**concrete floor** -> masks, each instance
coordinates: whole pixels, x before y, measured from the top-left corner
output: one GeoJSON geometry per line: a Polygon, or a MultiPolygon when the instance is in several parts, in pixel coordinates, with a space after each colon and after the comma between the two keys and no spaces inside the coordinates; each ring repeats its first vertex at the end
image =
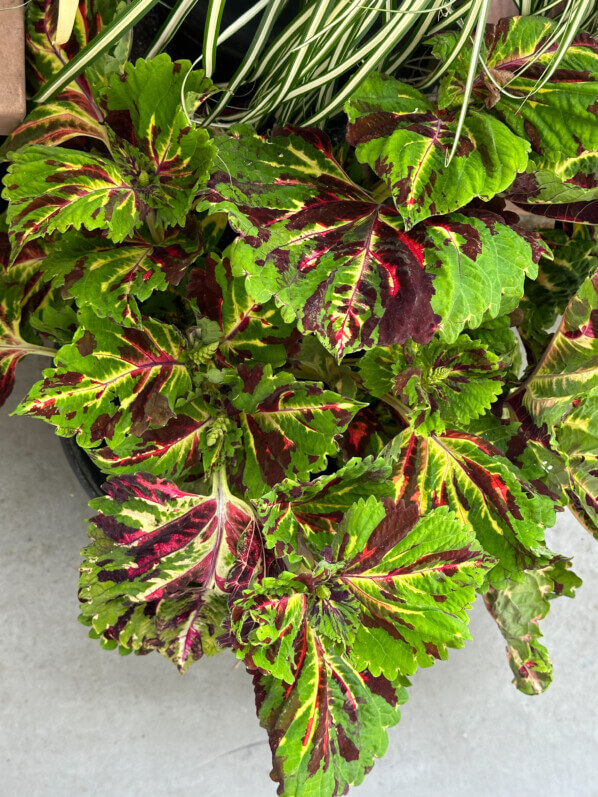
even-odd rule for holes
{"type": "MultiPolygon", "coordinates": [[[[77,621],[76,583],[80,549],[85,543],[86,500],[68,466],[50,426],[32,419],[7,417],[34,377],[38,362],[23,363],[14,397],[0,412],[0,526],[2,534],[0,557],[0,790],[1,797],[75,797],[82,794],[103,797],[196,797],[267,797],[276,791],[269,779],[269,748],[255,717],[250,679],[229,653],[198,663],[182,678],[162,656],[124,657],[102,650],[77,621]]],[[[390,731],[389,751],[354,793],[358,797],[467,797],[472,794],[487,797],[597,797],[596,754],[598,739],[598,545],[571,517],[562,517],[548,542],[559,551],[576,557],[576,569],[585,582],[576,600],[558,599],[544,625],[545,641],[553,656],[557,679],[545,695],[530,699],[513,688],[501,637],[479,602],[472,616],[473,641],[446,661],[417,674],[400,725],[390,731]]]]}

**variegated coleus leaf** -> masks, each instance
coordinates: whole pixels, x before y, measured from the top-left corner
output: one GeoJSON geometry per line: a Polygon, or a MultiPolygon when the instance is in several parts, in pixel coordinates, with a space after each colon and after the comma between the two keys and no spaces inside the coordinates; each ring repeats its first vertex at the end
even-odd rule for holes
{"type": "Polygon", "coordinates": [[[11,263],[10,244],[7,233],[0,229],[0,280],[7,289],[20,287],[21,321],[21,328],[27,335],[31,330],[32,316],[47,308],[50,303],[60,304],[56,293],[44,280],[44,268],[51,242],[41,241],[36,241],[22,249],[18,256],[11,263]]]}
{"type": "Polygon", "coordinates": [[[135,66],[128,65],[124,75],[113,77],[103,96],[107,115],[105,120],[111,157],[85,153],[76,150],[35,145],[10,154],[11,164],[5,183],[4,197],[9,201],[8,220],[15,253],[29,240],[70,229],[104,230],[110,239],[117,243],[122,242],[146,220],[154,227],[184,226],[198,186],[207,180],[216,153],[207,131],[189,126],[180,102],[181,86],[188,75],[187,96],[191,95],[193,104],[205,96],[207,89],[203,73],[191,71],[189,62],[171,62],[168,56],[162,55],[150,61],[139,60],[135,66]]]}
{"type": "MultiPolygon", "coordinates": [[[[480,62],[485,64],[474,80],[472,99],[484,104],[519,136],[529,139],[533,151],[527,171],[517,178],[506,194],[527,210],[551,218],[592,224],[598,221],[597,181],[598,160],[598,44],[588,34],[580,33],[574,38],[558,68],[536,92],[536,84],[543,77],[561,40],[554,36],[556,22],[546,18],[525,16],[502,20],[497,25],[488,25],[480,62]]],[[[459,106],[471,57],[469,48],[464,48],[455,62],[455,67],[443,81],[439,93],[439,105],[446,108],[459,106]]],[[[441,59],[452,49],[456,35],[451,33],[436,38],[435,53],[441,59]]]]}
{"type": "Polygon", "coordinates": [[[295,317],[302,332],[315,332],[326,347],[340,359],[345,353],[380,344],[400,343],[409,337],[427,343],[438,322],[430,305],[433,281],[424,271],[421,247],[402,231],[402,222],[397,211],[372,199],[364,190],[353,183],[333,157],[330,143],[325,134],[313,129],[286,128],[267,141],[247,127],[234,128],[231,136],[219,140],[219,160],[227,166],[212,176],[206,204],[217,203],[231,214],[231,222],[242,235],[230,255],[235,274],[247,276],[248,294],[262,304],[275,295],[287,321],[295,317]]]}
{"type": "Polygon", "coordinates": [[[460,648],[469,637],[467,612],[475,598],[475,592],[491,562],[481,551],[471,528],[445,507],[441,507],[421,517],[416,503],[394,503],[388,498],[384,504],[372,497],[353,506],[333,540],[330,553],[320,552],[333,563],[342,562],[336,577],[360,607],[361,621],[350,647],[352,656],[360,669],[366,667],[375,675],[382,674],[391,679],[400,674],[411,675],[420,666],[431,666],[436,659],[448,658],[447,647],[460,648]]]}
{"type": "Polygon", "coordinates": [[[504,194],[515,203],[530,206],[530,212],[534,212],[534,205],[551,205],[558,206],[581,202],[591,203],[598,199],[598,180],[596,174],[598,170],[598,153],[584,159],[585,172],[577,172],[580,165],[575,159],[568,159],[549,165],[539,156],[535,155],[531,158],[525,171],[517,176],[504,194]]]}
{"type": "Polygon", "coordinates": [[[263,527],[263,533],[266,545],[273,549],[278,558],[286,557],[290,562],[297,562],[306,557],[310,558],[331,544],[343,517],[358,500],[370,496],[387,497],[393,495],[393,486],[390,481],[391,467],[385,461],[369,457],[365,459],[353,458],[334,473],[321,476],[303,483],[292,480],[284,481],[273,490],[254,502],[263,527]]]}
{"type": "Polygon", "coordinates": [[[526,172],[518,176],[504,195],[525,211],[552,219],[593,225],[598,223],[598,151],[580,161],[571,157],[549,167],[537,156],[530,160],[526,172]]]}
{"type": "Polygon", "coordinates": [[[80,312],[80,326],[71,343],[57,351],[55,358],[56,368],[44,370],[44,380],[35,384],[15,412],[41,418],[56,426],[57,433],[62,436],[77,435],[77,442],[83,447],[95,447],[104,440],[110,445],[119,445],[129,434],[138,437],[150,428],[162,427],[175,416],[175,408],[188,399],[192,388],[192,381],[187,362],[187,343],[174,327],[146,318],[141,329],[125,328],[97,316],[91,308],[85,306],[80,312]]]}
{"type": "MultiPolygon", "coordinates": [[[[574,38],[556,69],[546,82],[535,92],[536,84],[544,75],[561,41],[554,34],[557,22],[537,15],[502,19],[497,25],[488,25],[480,60],[481,67],[473,82],[472,99],[489,108],[519,136],[530,141],[533,150],[549,168],[569,159],[568,170],[571,177],[574,160],[580,173],[589,174],[595,170],[598,152],[598,45],[588,34],[580,33],[574,38]]],[[[460,106],[471,57],[471,48],[463,48],[452,69],[442,81],[438,101],[441,108],[460,106]]],[[[447,33],[436,38],[434,54],[442,60],[452,48],[459,33],[447,33]]]]}
{"type": "Polygon", "coordinates": [[[10,204],[7,212],[14,255],[18,253],[23,246],[37,238],[72,229],[104,230],[112,241],[117,243],[125,240],[147,217],[149,209],[146,199],[149,177],[148,172],[133,160],[117,162],[104,157],[64,148],[33,145],[9,154],[12,161],[4,181],[5,187],[3,194],[10,204]]]}
{"type": "Polygon", "coordinates": [[[97,140],[107,145],[108,141],[102,113],[94,101],[90,91],[86,88],[85,93],[77,85],[73,84],[55,98],[34,108],[7,139],[0,150],[0,157],[6,158],[8,154],[26,146],[37,145],[58,146],[80,137],[97,140]]]}
{"type": "Polygon", "coordinates": [[[371,395],[380,397],[387,393],[399,399],[411,425],[420,433],[431,430],[444,431],[447,426],[460,428],[484,413],[496,399],[502,388],[502,372],[504,368],[497,355],[487,350],[483,344],[462,334],[453,345],[448,345],[436,338],[425,346],[409,345],[402,347],[377,347],[367,352],[358,365],[364,385],[371,395]]]}
{"type": "Polygon", "coordinates": [[[594,536],[598,537],[598,414],[598,272],[585,280],[577,293],[568,303],[558,328],[531,377],[527,381],[521,399],[524,406],[518,406],[514,397],[508,401],[515,414],[522,422],[521,439],[527,443],[526,450],[518,453],[529,467],[531,461],[536,467],[540,478],[565,501],[569,502],[571,509],[594,536]],[[527,410],[532,418],[526,417],[527,410]]]}
{"type": "Polygon", "coordinates": [[[272,487],[289,477],[304,480],[326,468],[328,456],[334,456],[338,450],[338,439],[362,404],[325,389],[319,383],[296,380],[291,373],[281,372],[274,374],[270,365],[250,367],[242,364],[238,370],[239,376],[230,399],[230,406],[227,410],[230,421],[238,425],[242,434],[241,474],[239,479],[250,497],[256,498],[262,495],[266,486],[272,487]]]}
{"type": "Polygon", "coordinates": [[[23,338],[20,327],[23,293],[21,286],[17,285],[8,288],[4,280],[4,275],[0,271],[0,407],[4,404],[11,393],[14,386],[16,368],[20,360],[29,354],[37,354],[52,357],[53,350],[29,342],[23,338]]]}
{"type": "Polygon", "coordinates": [[[536,426],[521,403],[521,394],[509,398],[509,405],[514,411],[517,418],[522,421],[517,434],[510,443],[507,454],[529,474],[529,478],[537,479],[561,504],[565,504],[594,537],[598,540],[598,393],[595,389],[587,396],[575,401],[572,409],[563,422],[555,427],[536,426]]]}
{"type": "Polygon", "coordinates": [[[272,779],[279,783],[277,793],[285,797],[296,797],[310,793],[330,797],[346,794],[350,786],[360,784],[377,759],[385,754],[388,744],[386,728],[394,725],[400,720],[400,706],[408,699],[405,686],[409,685],[405,677],[392,683],[383,676],[374,676],[366,670],[360,672],[348,656],[337,652],[335,645],[320,638],[306,622],[297,637],[299,641],[295,675],[290,685],[272,676],[256,672],[253,676],[259,722],[268,732],[273,759],[272,779]]]}
{"type": "Polygon", "coordinates": [[[583,400],[565,422],[556,428],[549,429],[546,425],[536,425],[524,404],[525,388],[508,397],[505,403],[514,422],[509,425],[510,429],[504,448],[507,455],[525,474],[527,479],[539,490],[550,496],[556,504],[567,505],[585,527],[598,539],[598,426],[595,419],[596,403],[594,394],[583,400]]]}
{"type": "Polygon", "coordinates": [[[364,81],[345,106],[349,119],[346,138],[356,149],[357,159],[369,166],[387,184],[394,202],[408,229],[429,216],[442,215],[460,209],[477,197],[487,201],[510,186],[518,172],[525,171],[530,146],[527,140],[516,135],[504,124],[487,113],[473,110],[466,116],[455,155],[447,164],[455,139],[458,111],[440,111],[419,91],[388,76],[375,73],[364,81]]]}
{"type": "Polygon", "coordinates": [[[125,326],[141,326],[139,303],[145,301],[156,291],[163,291],[170,285],[178,285],[190,266],[200,253],[202,245],[198,225],[190,219],[185,229],[175,228],[166,232],[161,241],[155,242],[147,230],[136,232],[120,244],[115,244],[101,235],[73,231],[54,242],[44,265],[44,278],[51,281],[54,288],[60,288],[63,296],[75,299],[79,307],[90,305],[95,312],[125,326]]]}
{"type": "Polygon", "coordinates": [[[553,220],[581,224],[598,225],[598,200],[591,200],[589,201],[583,201],[558,204],[528,204],[517,201],[517,204],[523,211],[553,220]]]}
{"type": "MultiPolygon", "coordinates": [[[[298,574],[284,573],[277,579],[268,579],[232,603],[231,623],[236,651],[249,667],[265,674],[257,680],[273,689],[282,680],[288,698],[297,688],[303,692],[310,669],[314,698],[326,682],[319,671],[319,651],[332,651],[352,676],[350,683],[406,683],[404,675],[447,655],[446,645],[460,647],[467,636],[467,611],[486,567],[471,532],[444,508],[419,521],[417,506],[385,506],[372,496],[355,504],[338,530],[332,545],[319,549],[311,567],[306,562],[298,574]]],[[[281,781],[280,794],[301,794],[297,787],[309,772],[318,794],[340,794],[364,772],[347,768],[347,756],[333,744],[340,725],[346,739],[357,739],[369,715],[381,733],[385,724],[377,714],[361,714],[358,700],[352,706],[358,711],[346,717],[335,699],[338,713],[327,717],[318,701],[305,718],[292,701],[276,718],[289,715],[290,725],[282,741],[278,734],[281,726],[266,714],[274,758],[275,777],[281,781]],[[323,725],[320,732],[330,739],[329,750],[318,738],[317,722],[323,725]],[[290,709],[299,716],[291,721],[290,709]],[[341,780],[338,773],[351,772],[341,780]],[[304,725],[314,711],[314,720],[304,725]]],[[[367,746],[363,741],[352,757],[361,762],[367,746]]]]}
{"type": "Polygon", "coordinates": [[[180,482],[200,473],[203,452],[209,448],[207,439],[215,419],[208,403],[197,396],[176,410],[176,415],[160,428],[147,430],[138,437],[129,435],[118,445],[113,444],[90,450],[89,455],[95,463],[103,472],[114,475],[141,471],[180,482]]]}
{"type": "Polygon", "coordinates": [[[478,326],[486,312],[492,317],[513,310],[522,294],[524,274],[535,276],[536,263],[543,249],[535,236],[512,226],[512,219],[482,209],[426,221],[407,234],[397,211],[373,198],[348,178],[331,154],[329,139],[316,130],[287,128],[268,141],[255,135],[250,129],[241,127],[220,144],[220,157],[228,167],[212,176],[208,198],[230,212],[232,223],[242,234],[231,253],[234,273],[247,276],[248,293],[260,303],[274,296],[283,307],[284,319],[295,317],[301,331],[314,332],[338,360],[347,353],[376,345],[403,344],[409,337],[421,344],[429,342],[439,322],[443,335],[452,342],[465,326],[478,326]]]}
{"type": "Polygon", "coordinates": [[[431,301],[432,308],[441,319],[439,333],[446,342],[453,343],[465,328],[474,329],[486,321],[508,313],[516,308],[523,293],[525,277],[535,279],[540,256],[549,257],[551,253],[538,235],[517,227],[517,215],[504,211],[497,213],[484,209],[467,209],[466,213],[454,213],[447,217],[430,219],[412,231],[413,236],[423,247],[426,272],[433,276],[434,294],[431,301]]]}
{"type": "Polygon", "coordinates": [[[110,442],[91,456],[105,472],[124,473],[141,469],[160,475],[164,473],[178,481],[204,471],[208,472],[226,462],[235,488],[254,499],[286,478],[308,479],[311,472],[319,472],[326,467],[328,457],[337,454],[339,439],[356,411],[363,405],[327,390],[315,382],[297,381],[293,375],[285,372],[274,374],[270,365],[241,366],[229,396],[225,388],[212,385],[204,397],[197,395],[187,404],[176,409],[176,415],[160,428],[150,428],[141,435],[134,433],[114,444],[110,442]]]}
{"type": "Polygon", "coordinates": [[[525,570],[523,582],[510,584],[502,590],[491,588],[484,594],[484,601],[507,643],[507,657],[514,676],[513,682],[520,691],[532,695],[542,693],[552,682],[553,668],[548,652],[539,639],[542,635],[538,624],[549,612],[550,600],[560,595],[575,597],[574,590],[583,583],[570,569],[570,561],[560,560],[539,570],[525,570]]]}
{"type": "Polygon", "coordinates": [[[553,554],[545,547],[544,530],[555,523],[553,503],[548,497],[539,494],[525,479],[523,473],[496,448],[481,437],[459,431],[448,431],[443,434],[432,433],[426,436],[405,433],[397,438],[387,447],[385,455],[394,465],[395,500],[407,499],[418,503],[422,516],[434,507],[447,506],[463,521],[470,524],[482,549],[498,561],[488,574],[489,582],[497,588],[504,586],[507,577],[516,579],[521,570],[548,564],[553,554]]]}
{"type": "Polygon", "coordinates": [[[206,183],[217,151],[207,131],[195,125],[190,125],[188,114],[193,113],[215,89],[212,83],[201,71],[193,70],[190,61],[173,61],[164,53],[150,59],[138,59],[135,64],[127,63],[121,74],[111,76],[109,84],[102,93],[102,103],[114,148],[118,147],[140,164],[147,175],[145,189],[147,205],[157,211],[157,221],[167,227],[177,224],[183,226],[194,201],[197,189],[206,183]]]}
{"type": "Polygon", "coordinates": [[[595,273],[598,265],[598,238],[595,229],[574,224],[568,233],[561,229],[542,230],[542,238],[550,247],[553,256],[549,259],[541,258],[537,279],[526,284],[524,302],[530,301],[537,307],[543,306],[553,311],[555,319],[558,314],[563,313],[568,303],[584,281],[595,273]]]}
{"type": "Polygon", "coordinates": [[[550,430],[559,424],[581,397],[598,388],[598,271],[593,276],[586,279],[575,296],[570,301],[565,310],[558,329],[533,374],[526,384],[524,402],[537,425],[547,424],[550,430]]]}
{"type": "Polygon", "coordinates": [[[0,218],[0,282],[8,289],[14,289],[20,293],[20,320],[19,324],[21,337],[32,343],[37,343],[41,340],[50,341],[52,345],[70,343],[77,328],[76,314],[70,303],[60,296],[60,292],[45,280],[45,262],[53,244],[52,240],[37,240],[24,247],[11,264],[10,245],[7,233],[1,229],[3,222],[0,218]]]}
{"type": "Polygon", "coordinates": [[[183,671],[204,653],[218,652],[216,637],[222,634],[227,613],[226,599],[229,594],[247,587],[262,567],[259,533],[252,509],[229,492],[223,472],[214,475],[211,494],[203,496],[182,491],[169,481],[145,473],[114,478],[106,484],[107,497],[93,500],[90,505],[99,513],[90,521],[91,544],[84,550],[80,581],[83,621],[91,624],[94,632],[129,649],[142,652],[157,648],[183,671]]]}
{"type": "Polygon", "coordinates": [[[582,225],[574,225],[570,234],[560,229],[542,231],[542,237],[551,248],[552,258],[541,258],[539,265],[537,280],[526,280],[524,296],[518,308],[518,315],[524,317],[516,322],[528,355],[528,366],[535,366],[544,352],[552,336],[547,330],[553,328],[559,314],[563,313],[568,303],[584,281],[598,269],[598,242],[593,228],[582,225]]]}
{"type": "Polygon", "coordinates": [[[198,315],[198,325],[204,323],[204,319],[217,325],[219,332],[216,361],[231,364],[248,360],[261,363],[270,363],[274,368],[284,365],[290,353],[288,348],[295,343],[297,336],[294,325],[283,322],[280,312],[272,300],[265,305],[258,304],[247,294],[244,277],[233,277],[229,256],[225,254],[221,259],[216,253],[206,257],[204,267],[194,269],[189,275],[187,286],[187,295],[198,315]]]}
{"type": "Polygon", "coordinates": [[[579,403],[574,402],[574,407],[560,427],[555,431],[556,447],[564,462],[566,473],[571,481],[564,484],[570,503],[570,508],[584,526],[598,539],[598,390],[594,389],[588,396],[583,397],[579,403]]]}
{"type": "Polygon", "coordinates": [[[266,577],[231,603],[231,638],[238,657],[245,660],[247,667],[292,684],[295,678],[297,652],[304,640],[307,624],[318,637],[344,650],[352,644],[358,631],[361,620],[359,603],[335,576],[341,565],[323,562],[312,569],[298,574],[283,570],[277,577],[266,577]]]}

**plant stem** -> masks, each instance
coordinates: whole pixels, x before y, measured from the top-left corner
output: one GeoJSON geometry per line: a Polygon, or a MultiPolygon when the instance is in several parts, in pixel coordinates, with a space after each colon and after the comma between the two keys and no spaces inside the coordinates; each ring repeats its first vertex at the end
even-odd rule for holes
{"type": "Polygon", "coordinates": [[[156,210],[150,209],[145,220],[151,236],[153,241],[158,245],[162,243],[164,238],[163,231],[161,227],[156,223],[156,210]]]}
{"type": "Polygon", "coordinates": [[[397,411],[404,421],[409,422],[409,418],[411,414],[409,408],[404,404],[397,398],[389,394],[385,394],[379,398],[391,407],[396,411],[397,411]]]}
{"type": "Polygon", "coordinates": [[[25,341],[21,341],[15,345],[9,345],[0,343],[0,353],[3,351],[22,351],[24,355],[32,354],[34,355],[54,357],[57,350],[47,347],[29,343],[25,341]]]}

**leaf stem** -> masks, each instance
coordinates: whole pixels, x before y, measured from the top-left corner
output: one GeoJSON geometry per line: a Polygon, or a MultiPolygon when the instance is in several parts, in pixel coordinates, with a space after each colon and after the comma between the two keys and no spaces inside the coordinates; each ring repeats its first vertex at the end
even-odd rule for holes
{"type": "Polygon", "coordinates": [[[156,211],[151,208],[148,212],[145,220],[153,241],[159,245],[163,243],[164,237],[163,230],[157,223],[156,211]]]}
{"type": "Polygon", "coordinates": [[[56,349],[51,348],[35,344],[31,344],[25,341],[20,341],[17,345],[12,345],[0,342],[0,353],[3,351],[22,351],[25,356],[30,354],[42,356],[48,356],[53,358],[56,354],[56,349]]]}
{"type": "Polygon", "coordinates": [[[379,398],[386,403],[386,404],[396,410],[402,418],[402,419],[408,423],[411,413],[408,407],[404,404],[397,398],[389,394],[385,394],[379,398]]]}

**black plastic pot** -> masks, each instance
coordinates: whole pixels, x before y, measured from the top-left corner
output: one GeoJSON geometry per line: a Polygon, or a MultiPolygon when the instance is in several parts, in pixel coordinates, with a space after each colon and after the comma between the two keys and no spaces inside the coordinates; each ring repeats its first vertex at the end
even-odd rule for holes
{"type": "Polygon", "coordinates": [[[96,466],[85,452],[77,444],[74,437],[72,438],[60,438],[61,443],[64,453],[71,468],[81,486],[89,498],[96,498],[104,495],[102,487],[107,478],[96,466]]]}

